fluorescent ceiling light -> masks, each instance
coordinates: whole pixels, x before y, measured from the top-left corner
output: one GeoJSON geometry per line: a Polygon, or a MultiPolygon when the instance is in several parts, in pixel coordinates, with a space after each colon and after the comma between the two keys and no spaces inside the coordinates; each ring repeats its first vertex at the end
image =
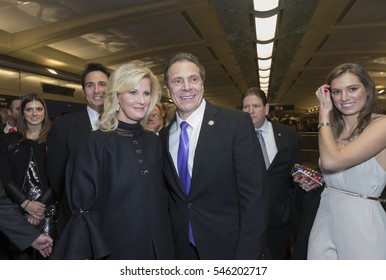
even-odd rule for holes
{"type": "Polygon", "coordinates": [[[255,17],[255,23],[256,37],[258,41],[267,41],[272,40],[275,36],[277,21],[277,14],[273,15],[273,16],[265,18],[261,18],[255,17]]]}
{"type": "Polygon", "coordinates": [[[259,77],[265,77],[263,78],[268,77],[270,76],[270,69],[266,70],[261,70],[257,71],[259,72],[259,77]]]}
{"type": "Polygon", "coordinates": [[[55,70],[48,68],[47,67],[47,71],[53,74],[57,75],[57,72],[55,70]]]}
{"type": "Polygon", "coordinates": [[[272,57],[273,49],[273,42],[266,44],[257,43],[256,45],[257,51],[257,57],[261,59],[265,59],[271,57],[272,57]]]}
{"type": "Polygon", "coordinates": [[[278,7],[279,1],[280,0],[255,0],[253,1],[254,5],[254,10],[259,12],[263,12],[272,10],[278,7]]]}
{"type": "Polygon", "coordinates": [[[272,58],[268,58],[270,59],[258,59],[258,64],[259,70],[266,70],[271,68],[272,60],[272,58]]]}

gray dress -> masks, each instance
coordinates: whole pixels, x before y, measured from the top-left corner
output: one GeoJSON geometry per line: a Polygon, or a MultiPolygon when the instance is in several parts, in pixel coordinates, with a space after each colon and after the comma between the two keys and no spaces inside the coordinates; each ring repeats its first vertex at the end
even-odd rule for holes
{"type": "Polygon", "coordinates": [[[366,199],[354,196],[335,189],[336,188],[347,191],[374,197],[380,196],[386,184],[386,172],[379,164],[376,158],[372,158],[367,161],[350,168],[334,173],[329,173],[323,172],[327,187],[332,185],[333,188],[326,188],[321,195],[321,199],[319,207],[309,239],[308,255],[308,259],[386,259],[386,214],[380,202],[374,200],[366,199]]]}

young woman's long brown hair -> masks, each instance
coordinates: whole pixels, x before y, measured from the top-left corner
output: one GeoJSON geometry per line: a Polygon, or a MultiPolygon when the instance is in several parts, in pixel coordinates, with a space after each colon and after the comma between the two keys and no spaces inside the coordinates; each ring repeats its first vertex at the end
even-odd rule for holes
{"type": "MultiPolygon", "coordinates": [[[[358,116],[358,123],[356,127],[351,134],[346,140],[355,138],[362,132],[369,123],[371,121],[372,115],[378,113],[378,107],[379,105],[377,95],[376,96],[375,84],[368,72],[364,67],[358,64],[347,63],[338,66],[330,72],[327,78],[327,84],[331,84],[333,80],[343,75],[343,74],[350,73],[356,75],[365,88],[367,93],[368,93],[367,98],[366,106],[363,107],[358,116]]],[[[342,115],[340,111],[334,106],[331,112],[330,117],[335,138],[338,138],[342,132],[344,128],[344,123],[342,115]]]]}
{"type": "Polygon", "coordinates": [[[51,122],[49,118],[47,107],[45,102],[44,99],[37,94],[33,93],[29,93],[24,96],[21,101],[18,121],[17,124],[17,130],[21,137],[21,143],[22,141],[26,141],[28,140],[27,135],[28,126],[24,116],[24,111],[27,104],[33,101],[37,101],[41,103],[43,106],[45,112],[44,113],[44,119],[42,122],[41,129],[39,135],[37,139],[38,143],[43,143],[47,141],[48,134],[51,127],[51,122]]]}

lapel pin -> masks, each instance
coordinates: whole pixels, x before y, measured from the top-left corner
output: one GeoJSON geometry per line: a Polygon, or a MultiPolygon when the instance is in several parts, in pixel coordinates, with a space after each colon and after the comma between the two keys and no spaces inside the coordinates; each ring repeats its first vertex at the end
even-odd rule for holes
{"type": "Polygon", "coordinates": [[[281,133],[278,133],[278,136],[281,136],[281,133]]]}
{"type": "Polygon", "coordinates": [[[211,119],[208,123],[209,126],[213,126],[214,125],[214,121],[212,120],[211,119]]]}

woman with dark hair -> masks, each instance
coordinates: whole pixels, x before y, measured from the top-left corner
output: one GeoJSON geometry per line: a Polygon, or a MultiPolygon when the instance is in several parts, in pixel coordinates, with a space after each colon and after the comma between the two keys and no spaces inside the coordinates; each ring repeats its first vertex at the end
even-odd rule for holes
{"type": "MultiPolygon", "coordinates": [[[[21,102],[19,115],[16,132],[9,133],[3,136],[3,141],[1,141],[0,158],[0,169],[2,170],[0,177],[5,189],[7,196],[16,204],[20,206],[20,210],[24,213],[28,221],[39,229],[41,233],[46,233],[53,237],[55,234],[55,225],[56,203],[52,192],[48,185],[46,174],[46,142],[48,133],[51,125],[46,106],[44,100],[36,94],[32,93],[24,96],[21,102]]],[[[13,247],[13,257],[17,259],[32,259],[40,257],[30,248],[22,252],[13,247]]]]}
{"type": "Polygon", "coordinates": [[[374,82],[364,68],[357,64],[343,64],[332,70],[327,79],[327,83],[323,85],[315,92],[319,102],[319,148],[320,156],[319,165],[323,173],[326,184],[321,196],[320,203],[309,239],[308,259],[386,259],[386,214],[380,203],[385,201],[380,196],[386,184],[386,116],[377,112],[378,104],[374,82]]]}

